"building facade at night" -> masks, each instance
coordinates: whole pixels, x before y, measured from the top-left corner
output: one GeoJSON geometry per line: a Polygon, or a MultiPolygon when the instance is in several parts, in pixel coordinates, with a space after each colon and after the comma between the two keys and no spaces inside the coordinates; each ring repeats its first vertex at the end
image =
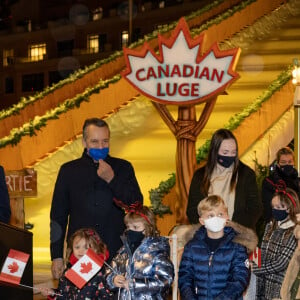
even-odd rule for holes
{"type": "Polygon", "coordinates": [[[6,108],[18,102],[20,98],[29,96],[67,77],[76,70],[89,65],[110,55],[114,52],[141,38],[159,27],[177,20],[182,16],[199,9],[205,5],[207,1],[178,0],[158,1],[99,1],[95,0],[89,1],[76,1],[68,0],[64,1],[18,0],[10,0],[0,6],[0,52],[2,57],[0,65],[0,109],[6,108]]]}

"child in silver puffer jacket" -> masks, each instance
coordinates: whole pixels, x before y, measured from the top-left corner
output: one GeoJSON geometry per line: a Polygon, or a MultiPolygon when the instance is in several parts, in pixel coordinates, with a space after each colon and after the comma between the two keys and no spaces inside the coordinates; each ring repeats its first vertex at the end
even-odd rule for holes
{"type": "Polygon", "coordinates": [[[151,210],[145,206],[141,206],[137,204],[126,208],[127,213],[124,219],[125,224],[127,228],[121,238],[124,244],[112,261],[112,269],[108,270],[107,281],[109,287],[116,290],[118,294],[118,299],[150,300],[162,300],[168,298],[169,292],[174,276],[174,267],[169,257],[170,248],[168,239],[159,235],[156,226],[155,216],[151,210]]]}

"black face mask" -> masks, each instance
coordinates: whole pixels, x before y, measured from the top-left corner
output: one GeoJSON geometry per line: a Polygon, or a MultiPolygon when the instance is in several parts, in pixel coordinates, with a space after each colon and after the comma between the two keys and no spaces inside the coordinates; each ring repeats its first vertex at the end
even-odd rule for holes
{"type": "Polygon", "coordinates": [[[292,178],[294,178],[298,177],[298,173],[296,169],[295,169],[293,165],[281,165],[283,166],[278,165],[278,167],[280,171],[283,175],[284,176],[292,178]]]}
{"type": "Polygon", "coordinates": [[[145,236],[143,232],[142,231],[138,231],[128,230],[127,233],[126,233],[129,246],[132,252],[134,252],[136,249],[141,243],[145,236]]]}
{"type": "Polygon", "coordinates": [[[218,163],[223,166],[223,167],[228,168],[235,162],[236,158],[236,156],[223,156],[218,154],[217,159],[218,163]]]}
{"type": "Polygon", "coordinates": [[[282,210],[274,209],[273,207],[272,212],[273,218],[277,221],[281,221],[285,220],[288,216],[288,212],[286,210],[282,210]]]}

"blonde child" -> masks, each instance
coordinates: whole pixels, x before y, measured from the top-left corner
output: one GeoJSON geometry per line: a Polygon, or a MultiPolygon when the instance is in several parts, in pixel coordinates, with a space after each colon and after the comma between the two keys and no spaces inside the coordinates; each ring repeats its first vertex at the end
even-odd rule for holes
{"type": "Polygon", "coordinates": [[[280,186],[278,186],[271,202],[272,208],[272,219],[266,226],[261,245],[261,266],[260,268],[254,264],[252,269],[257,278],[256,289],[256,299],[270,300],[276,298],[280,298],[280,290],[289,262],[297,246],[297,242],[294,236],[293,232],[297,222],[296,214],[299,212],[299,202],[297,194],[295,191],[285,186],[284,182],[281,182],[280,186]]]}
{"type": "Polygon", "coordinates": [[[126,207],[127,213],[124,218],[126,229],[122,237],[123,247],[122,246],[112,261],[112,265],[113,271],[108,268],[107,282],[110,288],[114,288],[118,294],[118,298],[126,300],[131,299],[137,300],[142,299],[167,299],[174,276],[174,268],[172,263],[169,258],[170,247],[167,238],[159,236],[159,233],[156,227],[155,217],[153,213],[148,207],[137,204],[136,206],[126,207]]]}
{"type": "Polygon", "coordinates": [[[195,300],[229,299],[233,300],[241,298],[248,285],[250,275],[247,248],[251,252],[256,246],[258,240],[254,231],[243,226],[229,221],[228,210],[222,198],[217,195],[211,195],[198,203],[198,209],[199,221],[202,226],[197,230],[193,238],[185,245],[179,269],[179,287],[182,300],[195,300]]]}
{"type": "Polygon", "coordinates": [[[48,300],[64,299],[68,300],[75,299],[90,299],[88,300],[112,299],[112,294],[105,285],[106,283],[102,268],[82,289],[77,288],[74,284],[65,277],[65,272],[75,264],[81,257],[85,255],[88,249],[91,248],[102,260],[106,260],[109,255],[106,245],[102,241],[97,232],[92,229],[85,228],[76,231],[71,237],[68,243],[67,254],[67,267],[62,276],[60,277],[58,287],[57,289],[44,289],[41,291],[43,295],[48,295],[48,300]]]}

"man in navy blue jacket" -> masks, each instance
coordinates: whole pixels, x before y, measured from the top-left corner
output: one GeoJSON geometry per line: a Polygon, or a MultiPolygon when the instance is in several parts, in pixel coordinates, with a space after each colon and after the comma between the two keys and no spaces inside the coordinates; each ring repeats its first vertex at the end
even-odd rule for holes
{"type": "Polygon", "coordinates": [[[59,278],[63,271],[63,252],[65,235],[67,239],[78,229],[85,227],[94,228],[98,233],[107,245],[110,253],[110,257],[114,256],[116,252],[121,246],[120,236],[125,228],[123,223],[124,211],[114,203],[114,199],[124,202],[127,205],[137,202],[143,202],[143,198],[132,166],[128,161],[121,159],[112,157],[108,155],[110,134],[109,128],[106,122],[97,118],[92,118],[85,121],[83,128],[83,144],[85,149],[81,158],[68,162],[61,166],[56,182],[53,196],[50,216],[51,220],[50,226],[51,232],[50,236],[51,244],[52,273],[54,278],[59,278]],[[67,225],[68,230],[66,235],[67,225]]]}
{"type": "Polygon", "coordinates": [[[6,183],[4,170],[2,166],[0,166],[0,221],[5,223],[9,223],[10,217],[11,216],[10,201],[7,187],[6,183]]]}

